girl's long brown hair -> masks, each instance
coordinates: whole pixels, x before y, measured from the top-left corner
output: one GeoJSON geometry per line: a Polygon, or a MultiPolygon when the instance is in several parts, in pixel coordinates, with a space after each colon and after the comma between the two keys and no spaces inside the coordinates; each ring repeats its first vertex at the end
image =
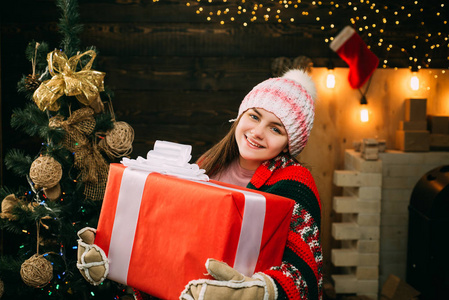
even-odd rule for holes
{"type": "Polygon", "coordinates": [[[237,143],[235,137],[235,132],[237,125],[240,120],[241,116],[232,124],[232,125],[229,131],[223,138],[223,139],[207,151],[197,160],[197,164],[203,169],[205,170],[208,176],[212,176],[220,172],[224,169],[226,169],[229,164],[239,157],[239,152],[237,143]]]}

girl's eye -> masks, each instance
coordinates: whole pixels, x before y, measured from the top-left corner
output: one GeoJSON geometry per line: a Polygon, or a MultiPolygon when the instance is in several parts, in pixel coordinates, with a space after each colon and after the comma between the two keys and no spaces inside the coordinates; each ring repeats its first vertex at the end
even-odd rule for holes
{"type": "Polygon", "coordinates": [[[275,127],[272,128],[272,129],[275,133],[280,134],[282,134],[282,132],[279,128],[275,127]]]}
{"type": "Polygon", "coordinates": [[[253,120],[258,120],[259,119],[258,116],[257,116],[254,114],[249,114],[250,118],[255,119],[253,120]]]}

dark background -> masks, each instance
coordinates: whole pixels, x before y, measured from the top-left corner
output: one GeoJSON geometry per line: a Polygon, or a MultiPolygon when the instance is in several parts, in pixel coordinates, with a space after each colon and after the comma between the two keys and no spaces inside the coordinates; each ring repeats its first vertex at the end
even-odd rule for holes
{"type": "MultiPolygon", "coordinates": [[[[415,67],[448,69],[449,65],[447,7],[441,8],[442,1],[419,1],[417,6],[413,1],[370,1],[371,5],[358,1],[350,5],[345,1],[323,1],[316,5],[304,0],[298,9],[283,9],[281,15],[283,21],[279,23],[273,15],[267,23],[259,14],[257,21],[251,22],[247,15],[237,15],[234,22],[227,21],[222,25],[215,14],[210,22],[206,20],[209,10],[236,9],[236,1],[214,1],[209,5],[204,1],[160,1],[154,4],[152,0],[80,0],[79,4],[80,22],[85,27],[81,35],[82,49],[94,45],[98,52],[95,69],[106,73],[105,85],[114,92],[113,106],[117,120],[129,123],[135,130],[134,150],[130,157],[145,156],[157,139],[193,145],[193,160],[218,141],[229,129],[228,120],[236,117],[239,104],[254,85],[270,77],[304,57],[311,59],[314,67],[327,67],[331,61],[335,67],[347,67],[346,63],[335,53],[329,49],[329,38],[336,36],[347,24],[355,27],[364,41],[380,59],[379,68],[402,68],[415,67]],[[201,5],[205,9],[201,14],[195,13],[201,5]]],[[[22,108],[28,100],[17,93],[17,83],[23,75],[31,74],[31,63],[25,58],[25,48],[31,40],[48,42],[50,49],[59,48],[61,37],[57,26],[60,13],[53,0],[18,0],[0,2],[1,19],[0,152],[1,171],[0,182],[7,186],[15,184],[17,180],[3,165],[4,155],[12,148],[22,149],[33,156],[38,154],[42,142],[10,128],[11,113],[14,108],[22,108]]],[[[271,1],[262,1],[275,10],[280,4],[271,1]]],[[[326,179],[331,176],[334,164],[330,161],[326,179]]]]}
{"type": "MultiPolygon", "coordinates": [[[[225,5],[219,0],[208,6],[206,1],[160,1],[138,0],[92,1],[80,0],[79,4],[80,22],[85,27],[80,37],[84,47],[95,46],[98,52],[95,69],[106,72],[105,83],[115,94],[113,104],[117,119],[131,124],[135,131],[134,151],[132,156],[145,155],[157,138],[192,145],[195,158],[220,139],[229,127],[227,120],[235,117],[240,101],[255,84],[275,74],[277,70],[273,66],[281,56],[291,61],[300,56],[306,56],[312,60],[315,67],[326,67],[331,58],[334,66],[348,66],[329,47],[326,39],[335,36],[345,26],[356,20],[354,27],[362,26],[361,16],[370,16],[366,23],[370,28],[376,23],[376,30],[360,31],[361,36],[381,60],[380,68],[387,58],[388,67],[408,67],[413,43],[421,43],[425,46],[413,52],[421,62],[428,52],[424,41],[413,41],[417,32],[423,37],[427,33],[446,38],[448,25],[442,26],[445,16],[435,17],[439,1],[427,1],[423,13],[415,6],[400,7],[407,1],[396,1],[392,4],[387,1],[376,1],[379,14],[365,5],[358,5],[358,11],[342,2],[338,9],[323,0],[321,5],[312,5],[310,1],[304,1],[299,9],[284,9],[281,15],[283,22],[279,24],[273,16],[267,23],[260,17],[253,23],[246,16],[221,25],[216,15],[209,23],[206,19],[207,13],[196,14],[196,10],[203,4],[204,10],[235,9],[235,0],[225,5]],[[389,28],[381,23],[385,16],[391,24],[395,19],[402,20],[397,26],[389,28]],[[369,36],[369,32],[377,32],[381,27],[386,29],[383,34],[369,36]],[[406,14],[411,12],[414,18],[411,23],[406,14]],[[379,37],[384,39],[382,46],[378,46],[379,37]],[[387,50],[389,43],[395,46],[387,50]],[[296,22],[288,21],[293,16],[296,22]],[[425,27],[419,24],[425,20],[425,27]],[[247,20],[248,26],[241,25],[247,20]],[[388,7],[378,3],[388,3],[388,7]],[[400,16],[393,15],[396,10],[400,16]]],[[[31,74],[31,65],[25,58],[24,52],[27,44],[32,40],[49,42],[50,49],[58,48],[61,36],[58,32],[57,24],[60,13],[53,0],[20,0],[1,2],[1,77],[2,157],[10,147],[28,148],[35,153],[36,142],[12,130],[9,125],[11,110],[15,107],[23,107],[26,100],[16,93],[16,84],[22,75],[31,74]]],[[[434,55],[430,67],[438,68],[447,65],[447,43],[441,46],[442,54],[434,55]]],[[[270,1],[264,1],[267,6],[277,7],[270,1]]]]}

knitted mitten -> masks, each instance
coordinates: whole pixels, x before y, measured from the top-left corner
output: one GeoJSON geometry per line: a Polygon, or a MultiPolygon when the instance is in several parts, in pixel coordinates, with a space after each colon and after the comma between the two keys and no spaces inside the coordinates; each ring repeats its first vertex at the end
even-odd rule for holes
{"type": "Polygon", "coordinates": [[[212,259],[208,259],[206,263],[206,268],[210,275],[217,280],[202,279],[190,281],[180,296],[180,300],[207,300],[211,299],[218,300],[275,300],[277,297],[277,292],[273,280],[267,275],[260,273],[254,274],[251,278],[245,276],[225,263],[212,259]]]}
{"type": "Polygon", "coordinates": [[[78,241],[77,266],[83,276],[87,281],[93,285],[98,285],[103,282],[108,274],[109,268],[109,263],[107,258],[104,252],[101,248],[94,244],[96,229],[88,227],[82,228],[77,234],[80,239],[78,241]]]}

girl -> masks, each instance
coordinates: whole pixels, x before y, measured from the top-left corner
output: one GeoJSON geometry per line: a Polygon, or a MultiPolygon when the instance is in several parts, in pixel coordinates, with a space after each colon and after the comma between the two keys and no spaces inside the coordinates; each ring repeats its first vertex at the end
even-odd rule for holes
{"type": "Polygon", "coordinates": [[[296,201],[291,221],[290,230],[284,252],[282,264],[248,278],[223,263],[210,259],[206,263],[207,270],[216,280],[193,280],[187,285],[180,298],[191,300],[196,299],[213,300],[228,299],[308,299],[313,300],[322,298],[322,251],[320,241],[320,218],[321,206],[318,193],[313,179],[309,171],[294,159],[301,152],[307,142],[314,121],[314,101],[316,90],[311,78],[304,72],[299,70],[290,70],[281,77],[268,79],[254,87],[241,103],[238,114],[238,118],[227,135],[216,145],[200,157],[198,163],[212,179],[290,198],[296,201]]]}
{"type": "MultiPolygon", "coordinates": [[[[298,70],[290,70],[281,77],[269,79],[255,86],[243,100],[239,109],[238,118],[227,135],[216,145],[199,158],[198,165],[213,179],[290,198],[296,201],[290,224],[290,229],[281,264],[254,275],[249,279],[224,263],[211,259],[206,260],[206,269],[216,280],[202,279],[189,282],[179,298],[187,300],[245,300],[306,299],[311,300],[322,299],[322,253],[320,241],[320,221],[321,205],[314,181],[309,171],[295,160],[306,144],[313,124],[314,110],[315,87],[311,79],[305,72],[298,70]]],[[[79,254],[92,248],[94,231],[82,230],[79,234],[79,254]]],[[[135,295],[137,299],[154,299],[136,290],[135,295]]]]}

